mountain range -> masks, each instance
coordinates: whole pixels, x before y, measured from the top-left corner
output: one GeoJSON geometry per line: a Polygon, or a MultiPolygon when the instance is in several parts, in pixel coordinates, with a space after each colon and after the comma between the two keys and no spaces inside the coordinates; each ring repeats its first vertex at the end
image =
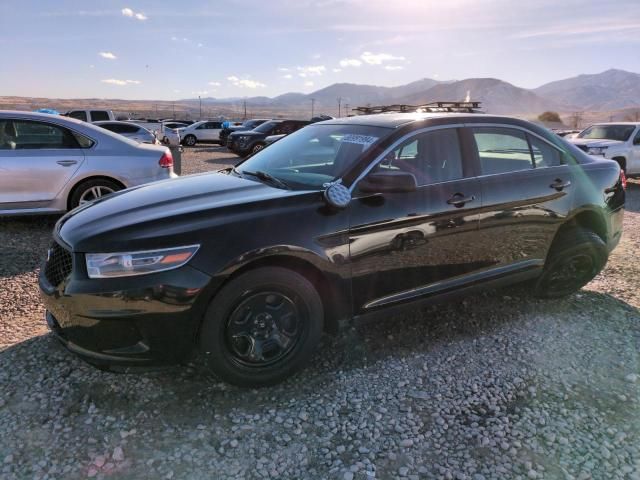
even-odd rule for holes
{"type": "MultiPolygon", "coordinates": [[[[348,83],[337,83],[308,94],[298,93],[286,93],[273,98],[267,97],[231,98],[227,99],[203,98],[201,102],[210,106],[235,104],[245,101],[254,107],[264,107],[288,109],[308,108],[313,98],[317,112],[327,109],[335,110],[338,100],[349,107],[400,103],[418,105],[433,101],[462,101],[468,94],[472,100],[482,102],[482,109],[488,113],[529,115],[551,110],[562,112],[583,111],[604,111],[640,107],[640,74],[616,69],[611,69],[598,74],[587,74],[548,83],[534,89],[521,88],[499,79],[491,78],[471,78],[462,80],[440,81],[427,78],[396,87],[386,87],[348,83]]],[[[198,99],[189,99],[184,102],[198,102],[198,99]]]]}

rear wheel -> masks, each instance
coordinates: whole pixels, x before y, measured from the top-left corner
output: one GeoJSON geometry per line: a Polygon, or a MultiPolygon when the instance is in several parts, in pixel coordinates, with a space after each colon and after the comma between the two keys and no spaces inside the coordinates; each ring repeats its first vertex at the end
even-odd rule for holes
{"type": "Polygon", "coordinates": [[[105,179],[96,179],[92,180],[87,180],[76,187],[69,201],[69,208],[72,209],[89,202],[93,201],[122,189],[120,185],[112,181],[105,179]]]}
{"type": "Polygon", "coordinates": [[[566,296],[577,291],[592,280],[602,269],[606,263],[608,255],[604,241],[595,232],[582,228],[572,228],[560,233],[553,244],[544,267],[543,273],[537,281],[535,287],[535,295],[544,298],[557,298],[566,296]]]}
{"type": "Polygon", "coordinates": [[[216,296],[207,310],[201,331],[199,342],[200,350],[209,369],[227,382],[244,387],[260,387],[278,383],[294,373],[308,362],[316,349],[323,331],[323,305],[316,289],[305,277],[293,271],[277,267],[265,267],[250,271],[230,281],[216,296]]]}
{"type": "Polygon", "coordinates": [[[196,145],[197,141],[196,137],[193,135],[187,135],[184,139],[183,141],[185,145],[192,147],[196,145]]]}

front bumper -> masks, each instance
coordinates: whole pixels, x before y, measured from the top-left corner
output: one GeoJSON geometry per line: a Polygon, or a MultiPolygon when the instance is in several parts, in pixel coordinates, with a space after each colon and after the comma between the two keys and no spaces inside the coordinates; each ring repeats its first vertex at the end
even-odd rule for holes
{"type": "MultiPolygon", "coordinates": [[[[134,277],[106,279],[88,279],[86,273],[75,267],[71,275],[56,286],[51,285],[42,268],[39,279],[41,294],[46,310],[46,320],[50,329],[68,349],[94,365],[105,367],[120,366],[153,366],[180,363],[189,359],[194,350],[198,328],[208,302],[211,277],[187,265],[176,270],[134,277]]],[[[78,265],[80,258],[74,258],[74,265],[78,265]]]]}

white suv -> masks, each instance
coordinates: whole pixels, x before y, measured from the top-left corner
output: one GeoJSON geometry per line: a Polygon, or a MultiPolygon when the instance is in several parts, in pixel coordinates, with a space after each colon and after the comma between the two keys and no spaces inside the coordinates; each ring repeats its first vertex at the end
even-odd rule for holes
{"type": "Polygon", "coordinates": [[[640,176],[640,123],[630,122],[618,122],[616,123],[605,123],[595,124],[582,131],[576,137],[567,140],[589,154],[603,157],[617,161],[628,176],[640,176]]]}
{"type": "Polygon", "coordinates": [[[218,121],[204,121],[196,122],[186,127],[177,129],[183,144],[189,146],[193,146],[200,142],[220,142],[220,132],[222,129],[222,122],[218,121]]]}

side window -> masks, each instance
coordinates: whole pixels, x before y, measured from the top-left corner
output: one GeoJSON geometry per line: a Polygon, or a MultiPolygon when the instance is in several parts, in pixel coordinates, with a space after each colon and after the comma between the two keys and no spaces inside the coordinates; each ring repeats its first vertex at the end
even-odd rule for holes
{"type": "Polygon", "coordinates": [[[640,145],[640,131],[639,129],[634,139],[633,144],[636,145],[640,145]]]}
{"type": "Polygon", "coordinates": [[[527,170],[533,168],[532,157],[528,142],[524,132],[514,129],[495,127],[472,128],[481,164],[482,174],[496,174],[527,170]]]}
{"type": "Polygon", "coordinates": [[[418,185],[425,185],[439,183],[464,178],[462,158],[458,133],[456,128],[445,129],[422,133],[409,139],[389,154],[377,167],[378,171],[391,170],[404,171],[415,175],[418,185]]]}
{"type": "Polygon", "coordinates": [[[532,135],[528,135],[529,142],[531,147],[535,168],[539,168],[557,166],[561,165],[561,153],[559,150],[540,139],[532,135]]]}
{"type": "Polygon", "coordinates": [[[92,111],[90,112],[92,119],[92,121],[104,121],[111,120],[107,111],[92,111]]]}
{"type": "Polygon", "coordinates": [[[209,128],[216,129],[221,129],[222,127],[222,126],[221,122],[211,122],[209,128]]]}
{"type": "Polygon", "coordinates": [[[70,111],[67,116],[80,120],[85,121],[87,121],[87,116],[85,111],[70,111]]]}
{"type": "Polygon", "coordinates": [[[82,148],[71,131],[63,127],[57,125],[41,122],[22,120],[8,120],[0,122],[0,149],[57,149],[82,148]]]}
{"type": "Polygon", "coordinates": [[[195,128],[198,130],[199,130],[207,128],[207,123],[204,123],[202,124],[195,128]]]}

